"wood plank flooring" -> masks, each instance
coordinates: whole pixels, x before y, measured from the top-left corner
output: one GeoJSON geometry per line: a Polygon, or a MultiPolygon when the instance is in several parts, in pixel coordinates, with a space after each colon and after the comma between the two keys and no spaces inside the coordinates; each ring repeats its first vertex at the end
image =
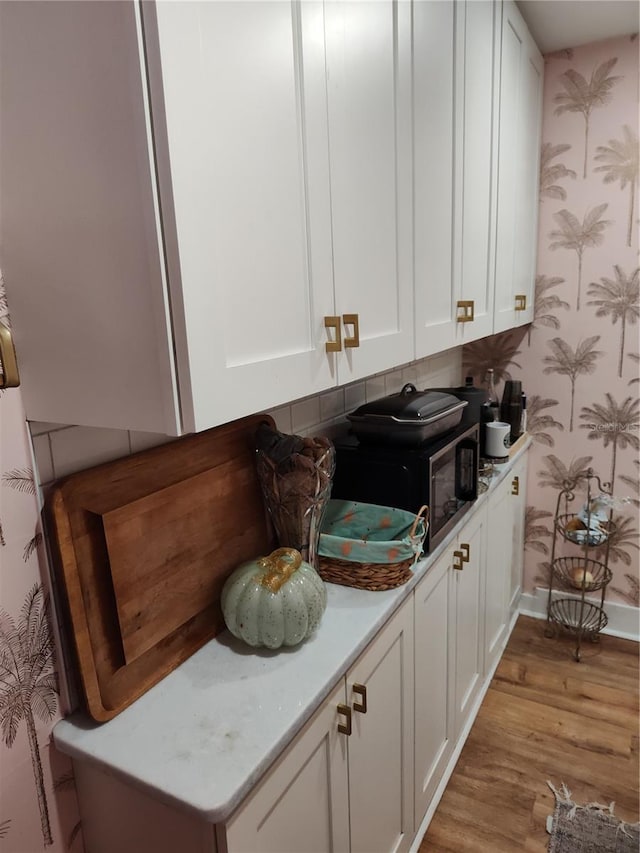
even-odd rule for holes
{"type": "Polygon", "coordinates": [[[571,657],[576,643],[570,636],[544,637],[545,621],[520,616],[446,790],[419,849],[420,853],[542,853],[547,850],[546,818],[554,809],[554,796],[546,784],[548,779],[557,787],[565,783],[578,803],[615,801],[615,814],[631,822],[639,819],[639,764],[638,741],[639,697],[639,644],[604,635],[598,643],[585,642],[580,664],[571,657]]]}

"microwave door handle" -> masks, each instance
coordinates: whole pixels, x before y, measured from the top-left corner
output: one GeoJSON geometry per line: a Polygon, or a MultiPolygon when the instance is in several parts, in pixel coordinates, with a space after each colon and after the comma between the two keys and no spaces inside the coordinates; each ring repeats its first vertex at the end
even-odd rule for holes
{"type": "Polygon", "coordinates": [[[456,472],[456,497],[461,500],[471,501],[477,499],[478,465],[479,459],[478,442],[471,440],[463,440],[456,445],[456,460],[455,464],[456,472]],[[463,489],[462,486],[463,467],[467,469],[464,473],[471,472],[471,482],[468,488],[463,489]],[[471,451],[471,466],[464,465],[461,458],[463,451],[471,451]]]}

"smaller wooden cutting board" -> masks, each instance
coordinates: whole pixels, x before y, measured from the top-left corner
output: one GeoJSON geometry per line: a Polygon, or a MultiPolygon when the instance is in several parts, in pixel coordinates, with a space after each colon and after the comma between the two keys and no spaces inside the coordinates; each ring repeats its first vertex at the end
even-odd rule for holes
{"type": "Polygon", "coordinates": [[[275,543],[263,503],[256,472],[254,433],[261,422],[274,423],[268,415],[256,415],[72,475],[55,486],[47,498],[46,515],[57,577],[64,590],[87,710],[96,721],[106,721],[121,711],[226,627],[220,607],[221,590],[230,572],[242,562],[270,552],[275,543]]]}

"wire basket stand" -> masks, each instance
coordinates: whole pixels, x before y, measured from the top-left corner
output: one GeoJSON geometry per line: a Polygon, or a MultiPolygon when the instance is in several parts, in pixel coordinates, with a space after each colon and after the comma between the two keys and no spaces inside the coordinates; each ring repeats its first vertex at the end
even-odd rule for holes
{"type": "Polygon", "coordinates": [[[554,637],[560,626],[576,636],[575,661],[580,662],[582,641],[587,636],[591,642],[598,642],[600,632],[609,623],[604,608],[605,593],[612,576],[608,566],[611,535],[615,532],[611,507],[605,520],[592,510],[592,500],[596,494],[612,495],[611,483],[604,483],[590,468],[574,479],[565,481],[559,493],[555,513],[551,558],[549,566],[549,584],[545,636],[554,637]],[[577,489],[586,489],[586,513],[578,513],[575,502],[577,489]],[[558,554],[562,541],[579,546],[579,554],[558,554]],[[587,598],[588,594],[600,592],[599,605],[587,598]],[[559,597],[553,597],[554,591],[560,593],[559,597]]]}

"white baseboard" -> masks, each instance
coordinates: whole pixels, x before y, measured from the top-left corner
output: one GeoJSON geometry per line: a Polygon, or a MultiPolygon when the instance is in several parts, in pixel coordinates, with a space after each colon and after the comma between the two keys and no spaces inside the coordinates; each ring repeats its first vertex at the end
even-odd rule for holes
{"type": "MultiPolygon", "coordinates": [[[[608,618],[608,625],[601,633],[640,642],[640,609],[617,602],[609,602],[605,600],[605,611],[608,618]]],[[[524,615],[542,619],[546,617],[548,593],[548,589],[537,587],[534,593],[521,593],[519,604],[519,612],[524,615]]],[[[554,591],[552,594],[553,598],[562,597],[572,597],[579,598],[563,591],[559,592],[554,591]]],[[[599,598],[590,600],[599,605],[599,598]]]]}

